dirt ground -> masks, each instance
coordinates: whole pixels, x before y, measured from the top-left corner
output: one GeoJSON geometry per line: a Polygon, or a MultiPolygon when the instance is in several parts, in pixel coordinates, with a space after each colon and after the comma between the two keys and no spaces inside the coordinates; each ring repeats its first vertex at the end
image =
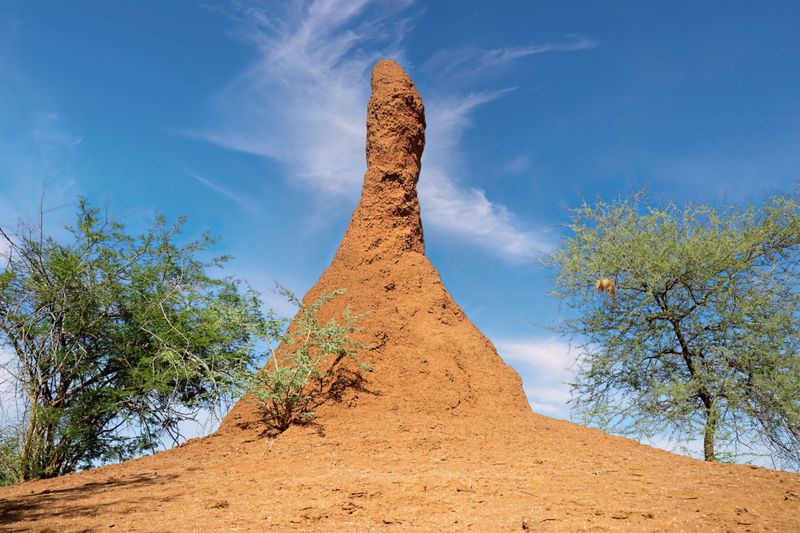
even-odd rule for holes
{"type": "Polygon", "coordinates": [[[800,476],[755,467],[712,464],[678,456],[580,426],[535,415],[484,420],[472,427],[451,419],[419,417],[414,423],[391,415],[358,418],[363,432],[339,431],[354,420],[334,420],[324,426],[292,428],[276,439],[262,438],[255,429],[223,432],[160,454],[54,480],[28,483],[0,491],[0,528],[4,531],[371,531],[686,531],[800,531],[800,476]]]}

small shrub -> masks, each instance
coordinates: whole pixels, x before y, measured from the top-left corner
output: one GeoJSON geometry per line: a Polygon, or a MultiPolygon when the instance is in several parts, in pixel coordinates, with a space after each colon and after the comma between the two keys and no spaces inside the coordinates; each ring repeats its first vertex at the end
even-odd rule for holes
{"type": "Polygon", "coordinates": [[[12,428],[4,428],[0,433],[0,486],[4,486],[16,484],[22,481],[23,468],[22,467],[22,459],[21,440],[16,431],[12,428]]]}
{"type": "Polygon", "coordinates": [[[330,383],[335,368],[344,358],[353,358],[363,370],[371,371],[370,367],[358,360],[355,355],[357,349],[372,349],[353,340],[350,336],[359,331],[356,325],[363,315],[353,316],[347,307],[343,313],[341,323],[334,318],[323,324],[316,316],[323,305],[337,296],[345,293],[346,289],[340,289],[323,294],[307,307],[292,293],[281,286],[278,290],[300,309],[293,327],[284,333],[275,327],[262,333],[262,337],[269,347],[270,357],[264,369],[252,378],[248,391],[250,399],[255,402],[269,428],[276,431],[283,431],[292,424],[308,422],[315,417],[313,407],[323,394],[330,383]],[[324,373],[320,370],[324,362],[328,369],[324,373]]]}

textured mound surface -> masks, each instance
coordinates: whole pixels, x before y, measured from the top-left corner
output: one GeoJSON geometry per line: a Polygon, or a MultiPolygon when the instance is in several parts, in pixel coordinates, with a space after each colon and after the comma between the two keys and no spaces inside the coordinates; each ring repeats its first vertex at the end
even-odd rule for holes
{"type": "MultiPolygon", "coordinates": [[[[307,303],[323,292],[345,287],[348,293],[337,298],[324,314],[340,313],[346,304],[357,314],[366,314],[359,324],[363,332],[361,341],[376,348],[359,356],[375,368],[366,378],[365,391],[344,391],[348,401],[322,407],[320,424],[345,416],[359,421],[365,411],[380,412],[385,421],[405,422],[410,416],[431,415],[466,424],[466,418],[525,415],[530,411],[517,374],[500,359],[492,345],[468,319],[446,290],[438,273],[424,254],[424,241],[416,188],[424,144],[425,122],[423,104],[411,80],[397,63],[383,60],[374,68],[367,123],[367,167],[361,199],[332,263],[306,297],[307,303]]],[[[255,420],[250,404],[241,401],[223,423],[223,429],[255,420]]],[[[369,429],[358,423],[359,430],[369,429]]]]}
{"type": "Polygon", "coordinates": [[[239,402],[216,434],[160,454],[53,480],[28,483],[0,491],[0,526],[12,530],[77,531],[95,529],[170,531],[201,529],[339,531],[473,530],[477,531],[554,530],[800,531],[800,475],[749,467],[709,464],[660,451],[594,430],[530,413],[517,373],[503,363],[493,347],[451,298],[426,256],[416,190],[424,141],[424,106],[412,82],[396,62],[382,61],[374,67],[367,125],[367,169],[361,200],[331,265],[306,296],[307,301],[328,290],[348,289],[323,312],[336,315],[347,305],[364,316],[360,340],[376,348],[359,355],[375,369],[357,380],[357,368],[342,367],[348,384],[317,410],[316,425],[293,427],[273,440],[262,437],[263,428],[248,402],[239,402]]]}

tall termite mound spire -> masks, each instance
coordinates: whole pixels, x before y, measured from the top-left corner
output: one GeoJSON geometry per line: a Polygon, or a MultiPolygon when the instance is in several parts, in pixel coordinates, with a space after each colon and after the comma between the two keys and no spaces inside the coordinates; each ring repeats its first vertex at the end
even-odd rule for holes
{"type": "MultiPolygon", "coordinates": [[[[375,348],[357,355],[374,370],[353,382],[364,386],[337,391],[337,398],[315,410],[319,424],[338,420],[327,429],[341,430],[356,424],[362,431],[370,417],[382,424],[393,418],[399,427],[423,417],[476,425],[478,419],[490,420],[500,413],[505,417],[530,413],[518,375],[499,358],[493,346],[470,321],[444,287],[438,273],[425,255],[417,188],[425,139],[424,105],[411,79],[396,62],[385,60],[376,64],[372,76],[372,95],[368,106],[366,151],[367,167],[360,202],[331,264],[303,299],[308,304],[322,293],[344,288],[347,292],[323,307],[321,319],[339,315],[346,306],[363,317],[358,340],[375,348]]],[[[254,421],[254,412],[240,402],[223,423],[223,428],[254,421]]]]}
{"type": "Polygon", "coordinates": [[[346,256],[349,260],[368,261],[387,254],[393,256],[409,251],[424,253],[423,235],[416,189],[421,167],[421,159],[425,142],[425,128],[424,105],[411,79],[395,61],[384,60],[377,63],[373,70],[371,83],[372,93],[368,106],[366,152],[367,168],[360,202],[352,217],[351,223],[340,247],[338,256],[346,256]]]}

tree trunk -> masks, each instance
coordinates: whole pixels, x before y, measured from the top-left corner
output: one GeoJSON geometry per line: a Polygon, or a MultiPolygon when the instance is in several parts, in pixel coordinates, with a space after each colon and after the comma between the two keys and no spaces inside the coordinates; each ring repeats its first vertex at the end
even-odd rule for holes
{"type": "Polygon", "coordinates": [[[41,477],[41,471],[40,462],[41,452],[44,442],[44,437],[41,428],[37,408],[34,403],[34,407],[31,410],[28,426],[23,442],[22,453],[22,476],[23,480],[27,480],[36,479],[41,477]]]}
{"type": "Polygon", "coordinates": [[[716,461],[715,450],[715,439],[717,427],[717,419],[716,406],[712,403],[706,407],[706,419],[704,435],[704,461],[716,461]]]}
{"type": "Polygon", "coordinates": [[[29,423],[23,443],[22,456],[22,476],[24,480],[57,477],[63,468],[63,461],[57,453],[56,446],[53,440],[57,430],[56,424],[51,420],[40,406],[36,406],[31,409],[29,423]]]}

